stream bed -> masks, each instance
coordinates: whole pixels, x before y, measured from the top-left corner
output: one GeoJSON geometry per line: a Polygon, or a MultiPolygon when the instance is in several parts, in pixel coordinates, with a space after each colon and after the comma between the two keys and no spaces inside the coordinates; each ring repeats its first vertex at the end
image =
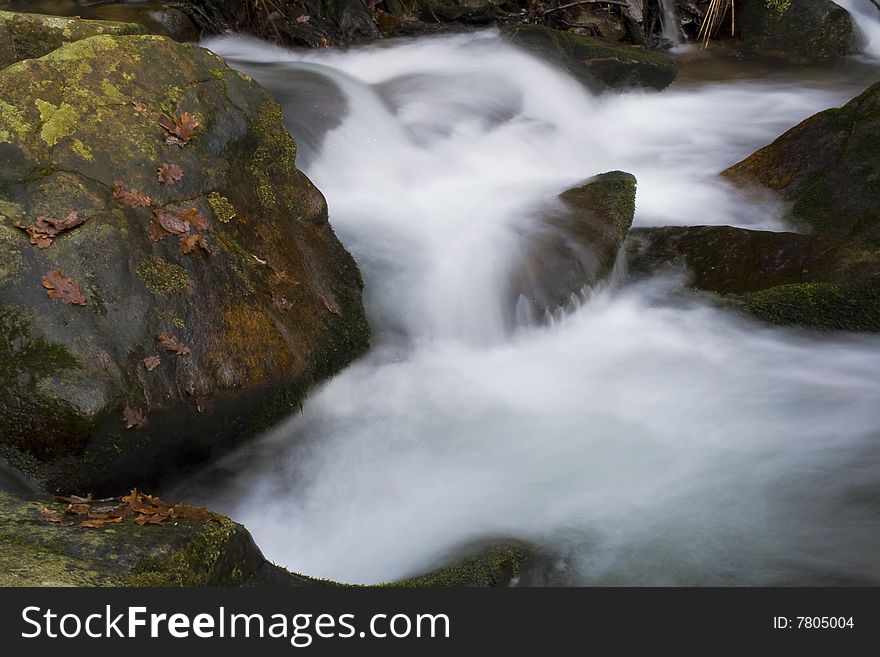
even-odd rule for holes
{"type": "Polygon", "coordinates": [[[771,328],[715,307],[711,301],[686,292],[675,276],[631,283],[622,265],[609,285],[584,295],[574,311],[543,325],[508,321],[506,286],[540,210],[560,192],[596,174],[620,168],[638,177],[636,226],[722,224],[771,230],[785,230],[779,204],[732,188],[716,175],[816,111],[843,104],[880,76],[870,56],[829,67],[789,68],[729,61],[692,51],[680,53],[684,69],[671,89],[594,96],[565,74],[509,45],[493,31],[399,41],[344,51],[291,52],[245,38],[223,37],[204,44],[261,82],[280,100],[299,149],[299,164],[327,197],[332,225],[361,268],[374,345],[369,355],[311,393],[300,414],[191,479],[174,491],[247,525],[268,558],[294,571],[346,582],[375,583],[418,574],[485,540],[516,539],[533,543],[540,555],[521,583],[567,585],[880,584],[880,338],[771,328]]]}

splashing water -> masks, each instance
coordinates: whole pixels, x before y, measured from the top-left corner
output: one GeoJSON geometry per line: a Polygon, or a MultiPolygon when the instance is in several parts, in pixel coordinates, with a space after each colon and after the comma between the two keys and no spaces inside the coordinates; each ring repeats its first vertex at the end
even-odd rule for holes
{"type": "Polygon", "coordinates": [[[835,0],[836,4],[845,8],[851,15],[864,41],[864,51],[867,56],[876,59],[880,59],[880,9],[870,0],[835,0]]]}
{"type": "Polygon", "coordinates": [[[714,176],[801,119],[854,94],[857,82],[738,81],[593,97],[565,75],[505,44],[492,32],[333,52],[287,53],[253,41],[225,38],[207,44],[263,81],[281,100],[301,148],[300,163],[327,196],[333,225],[364,271],[368,312],[376,334],[373,352],[312,394],[302,413],[186,485],[181,493],[230,514],[250,528],[268,557],[296,571],[353,582],[387,581],[429,569],[469,542],[498,537],[532,540],[545,556],[528,581],[571,584],[880,583],[878,484],[880,480],[880,339],[844,335],[824,336],[760,327],[682,294],[676,281],[660,280],[596,292],[581,308],[554,326],[509,331],[501,319],[504,278],[517,257],[523,227],[539,219],[535,209],[572,184],[599,172],[623,168],[639,177],[637,224],[722,224],[779,228],[777,207],[745,198],[714,176]]]}

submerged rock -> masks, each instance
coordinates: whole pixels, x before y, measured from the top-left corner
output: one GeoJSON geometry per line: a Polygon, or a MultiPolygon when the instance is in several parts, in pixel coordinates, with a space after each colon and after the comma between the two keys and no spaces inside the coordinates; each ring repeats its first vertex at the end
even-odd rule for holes
{"type": "Polygon", "coordinates": [[[742,47],[745,53],[766,56],[776,56],[798,60],[823,59],[850,55],[859,52],[858,32],[848,11],[830,0],[777,0],[773,2],[751,0],[744,3],[738,21],[742,47]]]}
{"type": "Polygon", "coordinates": [[[280,107],[254,82],[206,50],[158,36],[97,36],[64,46],[42,58],[23,61],[0,73],[0,455],[48,490],[114,492],[157,481],[268,428],[298,408],[310,385],[333,374],[368,348],[368,330],[361,302],[361,274],[330,228],[324,197],[295,166],[296,146],[283,125],[280,107]],[[72,215],[86,221],[55,236],[50,245],[16,226],[36,228],[39,217],[61,220],[72,215]]]}
{"type": "Polygon", "coordinates": [[[599,175],[582,185],[563,192],[538,223],[522,237],[525,247],[522,264],[514,270],[511,287],[515,306],[520,298],[527,300],[531,319],[549,315],[570,305],[586,287],[594,286],[607,278],[612,271],[619,251],[632,223],[635,208],[636,178],[630,174],[617,171],[599,175]]]}
{"type": "Polygon", "coordinates": [[[880,249],[862,242],[819,236],[749,230],[724,226],[633,228],[625,248],[628,270],[635,275],[649,275],[670,271],[686,271],[692,288],[722,295],[724,302],[769,323],[829,330],[880,331],[880,249]]]}
{"type": "Polygon", "coordinates": [[[774,190],[791,203],[788,218],[797,229],[880,241],[880,113],[880,84],[875,84],[841,108],[827,110],[807,119],[781,136],[777,140],[725,171],[723,175],[734,181],[758,185],[774,190]]]}
{"type": "Polygon", "coordinates": [[[616,44],[540,25],[520,24],[506,27],[503,32],[513,43],[562,67],[593,91],[639,87],[663,89],[670,85],[678,73],[679,64],[673,59],[660,53],[646,51],[639,48],[616,44]]]}
{"type": "Polygon", "coordinates": [[[127,35],[142,34],[147,31],[145,27],[135,23],[86,20],[46,15],[0,11],[0,69],[18,61],[43,56],[63,45],[97,35],[127,35]]]}
{"type": "Polygon", "coordinates": [[[433,588],[452,587],[502,587],[514,584],[532,555],[530,547],[522,543],[514,542],[491,543],[473,551],[468,555],[450,564],[423,575],[394,582],[388,586],[407,587],[429,587],[433,588]]]}

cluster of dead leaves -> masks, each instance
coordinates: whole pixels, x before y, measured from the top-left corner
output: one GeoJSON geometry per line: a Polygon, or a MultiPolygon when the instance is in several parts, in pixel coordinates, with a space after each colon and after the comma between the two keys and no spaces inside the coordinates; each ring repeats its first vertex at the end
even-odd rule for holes
{"type": "Polygon", "coordinates": [[[83,291],[76,282],[66,275],[59,269],[54,269],[42,277],[42,285],[47,291],[47,295],[51,298],[57,298],[66,304],[85,306],[88,301],[83,291]]]}
{"type": "Polygon", "coordinates": [[[164,142],[169,145],[176,145],[182,147],[189,143],[194,136],[196,131],[200,124],[199,120],[187,111],[180,114],[174,114],[170,117],[163,115],[156,120],[162,128],[168,133],[164,142]]]}
{"type": "Polygon", "coordinates": [[[53,239],[63,232],[74,228],[84,223],[86,219],[78,217],[78,212],[74,211],[67,215],[65,219],[57,219],[52,217],[38,216],[32,225],[25,225],[20,222],[16,222],[15,226],[23,230],[29,234],[30,238],[30,243],[41,249],[48,248],[52,243],[53,239]]]}
{"type": "Polygon", "coordinates": [[[105,525],[122,523],[126,518],[133,518],[137,525],[159,525],[169,519],[187,518],[201,520],[209,520],[213,515],[206,509],[183,504],[171,505],[154,496],[142,493],[133,488],[129,495],[119,498],[107,498],[94,501],[91,496],[81,497],[73,495],[64,497],[55,497],[53,501],[69,504],[64,512],[44,507],[40,513],[47,521],[71,527],[77,518],[81,518],[79,526],[85,528],[99,528],[105,525]]]}
{"type": "Polygon", "coordinates": [[[170,235],[177,236],[181,245],[181,249],[184,254],[190,254],[198,247],[210,253],[209,246],[205,235],[193,229],[205,231],[210,227],[210,221],[195,208],[183,211],[165,210],[154,210],[154,218],[148,227],[149,238],[154,242],[163,240],[170,235]]]}

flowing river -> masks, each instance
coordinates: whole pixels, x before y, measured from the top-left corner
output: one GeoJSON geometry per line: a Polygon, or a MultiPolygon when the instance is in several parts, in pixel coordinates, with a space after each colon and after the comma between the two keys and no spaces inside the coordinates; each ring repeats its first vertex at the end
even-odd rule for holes
{"type": "Polygon", "coordinates": [[[866,57],[832,68],[773,69],[685,52],[685,69],[668,91],[592,95],[562,72],[506,44],[495,31],[381,44],[347,51],[291,52],[232,36],[205,44],[266,85],[280,100],[300,149],[299,164],[327,196],[333,226],[362,269],[375,346],[367,356],[312,393],[300,414],[185,484],[178,493],[227,513],[250,528],[267,557],[295,571],[348,582],[383,582],[426,571],[481,541],[512,538],[531,542],[541,556],[521,581],[528,584],[627,585],[780,584],[880,584],[880,338],[769,328],[717,308],[668,277],[632,283],[621,266],[611,284],[586,296],[575,310],[547,325],[511,324],[505,286],[540,209],[559,192],[598,173],[620,168],[638,176],[636,225],[717,224],[783,230],[779,206],[730,188],[716,175],[809,115],[858,95],[880,72],[866,57]]]}

